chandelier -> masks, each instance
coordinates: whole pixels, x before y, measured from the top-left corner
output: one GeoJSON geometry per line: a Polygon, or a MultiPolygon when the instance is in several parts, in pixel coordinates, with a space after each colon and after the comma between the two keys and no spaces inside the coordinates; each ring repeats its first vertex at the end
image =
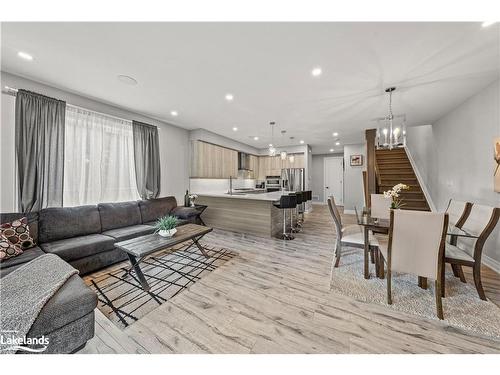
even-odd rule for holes
{"type": "MultiPolygon", "coordinates": [[[[286,160],[287,156],[287,152],[284,150],[283,149],[280,153],[281,160],[286,160]]],[[[283,140],[286,133],[286,130],[282,130],[281,132],[283,140]]]]}
{"type": "Polygon", "coordinates": [[[406,114],[400,114],[394,115],[392,108],[392,95],[396,88],[397,87],[390,87],[384,90],[389,96],[388,116],[374,119],[377,123],[376,141],[375,142],[378,149],[384,148],[391,149],[406,146],[406,114]]]}

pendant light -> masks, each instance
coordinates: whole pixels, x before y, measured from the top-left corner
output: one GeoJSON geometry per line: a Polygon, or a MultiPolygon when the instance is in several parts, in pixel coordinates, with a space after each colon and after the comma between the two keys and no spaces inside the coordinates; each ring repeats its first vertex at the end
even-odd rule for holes
{"type": "Polygon", "coordinates": [[[275,156],[276,154],[276,149],[274,146],[274,129],[275,123],[273,120],[271,123],[270,121],[271,131],[271,143],[269,144],[269,148],[268,150],[269,156],[275,156]]]}
{"type": "MultiPolygon", "coordinates": [[[[286,160],[287,156],[287,152],[284,150],[280,152],[280,156],[282,161],[286,160]]],[[[286,134],[286,130],[282,130],[281,132],[282,136],[283,139],[285,134],[286,134]]]]}

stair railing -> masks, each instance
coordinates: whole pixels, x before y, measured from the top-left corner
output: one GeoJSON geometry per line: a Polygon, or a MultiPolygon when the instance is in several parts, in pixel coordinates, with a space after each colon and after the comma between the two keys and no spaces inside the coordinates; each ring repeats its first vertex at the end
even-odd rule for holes
{"type": "Polygon", "coordinates": [[[437,210],[435,205],[428,190],[424,180],[421,175],[417,166],[412,156],[410,151],[407,146],[404,146],[405,151],[409,161],[412,167],[418,182],[422,190],[422,191],[431,211],[436,212],[437,210]]]}

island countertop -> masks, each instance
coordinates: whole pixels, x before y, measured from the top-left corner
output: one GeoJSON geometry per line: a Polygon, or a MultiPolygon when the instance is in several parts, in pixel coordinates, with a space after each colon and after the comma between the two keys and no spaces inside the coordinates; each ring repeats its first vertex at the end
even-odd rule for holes
{"type": "Polygon", "coordinates": [[[218,192],[198,193],[194,193],[200,197],[210,197],[219,198],[238,199],[255,200],[264,201],[278,201],[282,195],[287,195],[293,191],[277,191],[275,192],[271,192],[252,194],[248,194],[234,193],[231,195],[225,192],[218,192]]]}
{"type": "MultiPolygon", "coordinates": [[[[272,204],[276,201],[279,201],[281,196],[291,193],[291,191],[282,191],[248,194],[240,193],[231,195],[221,191],[219,192],[197,193],[198,197],[195,202],[207,206],[203,214],[203,220],[207,226],[247,234],[252,234],[265,237],[278,236],[283,230],[283,216],[285,210],[277,208],[272,204]]],[[[296,221],[295,210],[288,210],[285,226],[291,225],[290,220],[296,221]],[[291,214],[294,218],[289,218],[291,214]]]]}

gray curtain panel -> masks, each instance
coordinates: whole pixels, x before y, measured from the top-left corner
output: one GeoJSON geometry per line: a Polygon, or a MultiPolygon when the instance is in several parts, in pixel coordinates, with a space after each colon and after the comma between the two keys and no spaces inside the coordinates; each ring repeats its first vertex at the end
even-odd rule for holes
{"type": "Polygon", "coordinates": [[[160,191],[160,168],[159,145],[158,128],[155,126],[135,121],[133,121],[134,156],[135,163],[136,181],[139,194],[142,199],[158,198],[160,191]]]}
{"type": "Polygon", "coordinates": [[[19,197],[18,204],[20,212],[38,211],[43,208],[54,206],[62,206],[63,202],[65,115],[66,102],[23,90],[19,90],[16,98],[15,121],[15,138],[18,167],[19,187],[18,191],[19,197]]]}

